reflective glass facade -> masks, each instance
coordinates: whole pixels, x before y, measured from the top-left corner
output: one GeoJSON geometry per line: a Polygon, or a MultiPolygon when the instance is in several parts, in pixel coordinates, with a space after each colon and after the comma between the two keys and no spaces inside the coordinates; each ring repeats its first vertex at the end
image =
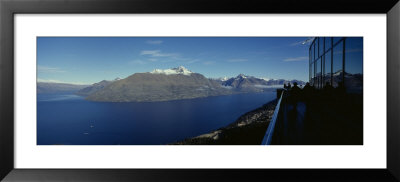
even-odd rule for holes
{"type": "Polygon", "coordinates": [[[309,49],[309,80],[311,85],[318,89],[324,88],[327,84],[331,85],[335,88],[340,87],[344,87],[347,93],[362,93],[363,83],[363,37],[316,37],[312,42],[309,49]]]}

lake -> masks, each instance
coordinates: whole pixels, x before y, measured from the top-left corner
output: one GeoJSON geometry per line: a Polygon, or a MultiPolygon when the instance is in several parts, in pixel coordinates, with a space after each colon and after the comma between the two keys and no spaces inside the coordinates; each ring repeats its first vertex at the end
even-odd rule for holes
{"type": "Polygon", "coordinates": [[[276,98],[276,92],[272,92],[240,94],[183,100],[160,102],[131,102],[127,103],[97,102],[87,101],[82,97],[70,94],[37,94],[37,145],[155,145],[166,144],[203,134],[225,126],[235,121],[238,117],[247,112],[257,108],[270,101],[276,98]]]}

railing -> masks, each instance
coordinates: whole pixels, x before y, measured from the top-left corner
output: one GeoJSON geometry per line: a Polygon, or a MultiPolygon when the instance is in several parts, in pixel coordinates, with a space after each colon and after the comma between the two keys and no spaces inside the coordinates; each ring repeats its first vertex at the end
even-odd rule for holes
{"type": "Polygon", "coordinates": [[[270,122],[265,135],[262,141],[261,145],[270,145],[271,143],[274,132],[275,127],[280,107],[280,105],[284,92],[283,90],[280,97],[280,98],[276,106],[274,111],[273,116],[270,122]]]}

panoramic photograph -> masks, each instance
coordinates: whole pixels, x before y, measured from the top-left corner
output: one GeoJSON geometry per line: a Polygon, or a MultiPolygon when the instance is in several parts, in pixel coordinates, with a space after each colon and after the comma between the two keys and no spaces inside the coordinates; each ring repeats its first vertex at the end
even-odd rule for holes
{"type": "Polygon", "coordinates": [[[363,37],[37,37],[37,145],[363,145],[363,37]]]}

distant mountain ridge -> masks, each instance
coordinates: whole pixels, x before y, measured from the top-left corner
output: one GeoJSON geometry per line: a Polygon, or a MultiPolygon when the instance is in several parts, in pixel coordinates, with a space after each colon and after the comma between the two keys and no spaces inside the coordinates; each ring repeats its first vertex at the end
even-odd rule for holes
{"type": "Polygon", "coordinates": [[[116,79],[110,81],[104,80],[101,81],[97,83],[95,83],[89,86],[84,88],[77,91],[76,94],[82,96],[88,96],[104,88],[110,84],[116,81],[120,80],[120,78],[116,78],[116,79]]]}
{"type": "Polygon", "coordinates": [[[37,93],[39,94],[43,94],[62,93],[74,93],[81,89],[85,88],[89,85],[80,85],[64,83],[43,82],[37,82],[37,93]]]}
{"type": "Polygon", "coordinates": [[[241,92],[260,92],[266,90],[264,89],[277,88],[275,87],[271,87],[277,85],[279,86],[290,83],[293,85],[295,82],[299,85],[303,85],[306,83],[305,82],[298,80],[289,80],[279,79],[277,80],[273,79],[257,78],[253,76],[247,76],[243,74],[239,74],[238,76],[230,78],[224,81],[220,81],[222,85],[231,87],[241,92]]]}
{"type": "Polygon", "coordinates": [[[163,101],[198,98],[221,95],[226,95],[234,93],[229,89],[223,87],[223,86],[212,80],[208,79],[201,74],[192,72],[183,67],[174,68],[165,70],[156,70],[152,72],[142,73],[136,73],[124,79],[113,82],[102,89],[86,97],[86,99],[93,101],[108,102],[148,102],[163,101]]]}
{"type": "MultiPolygon", "coordinates": [[[[135,73],[123,79],[105,80],[90,85],[73,87],[75,88],[70,91],[77,95],[84,96],[87,100],[101,102],[152,102],[199,98],[213,96],[225,95],[241,93],[258,92],[262,92],[280,87],[285,83],[292,83],[296,82],[301,85],[306,83],[296,80],[286,80],[282,79],[276,80],[272,79],[258,78],[241,74],[235,77],[230,78],[226,77],[218,79],[207,78],[201,74],[193,72],[182,66],[176,68],[164,69],[155,69],[151,72],[135,73]]],[[[41,87],[38,86],[38,92],[41,87]]]]}

